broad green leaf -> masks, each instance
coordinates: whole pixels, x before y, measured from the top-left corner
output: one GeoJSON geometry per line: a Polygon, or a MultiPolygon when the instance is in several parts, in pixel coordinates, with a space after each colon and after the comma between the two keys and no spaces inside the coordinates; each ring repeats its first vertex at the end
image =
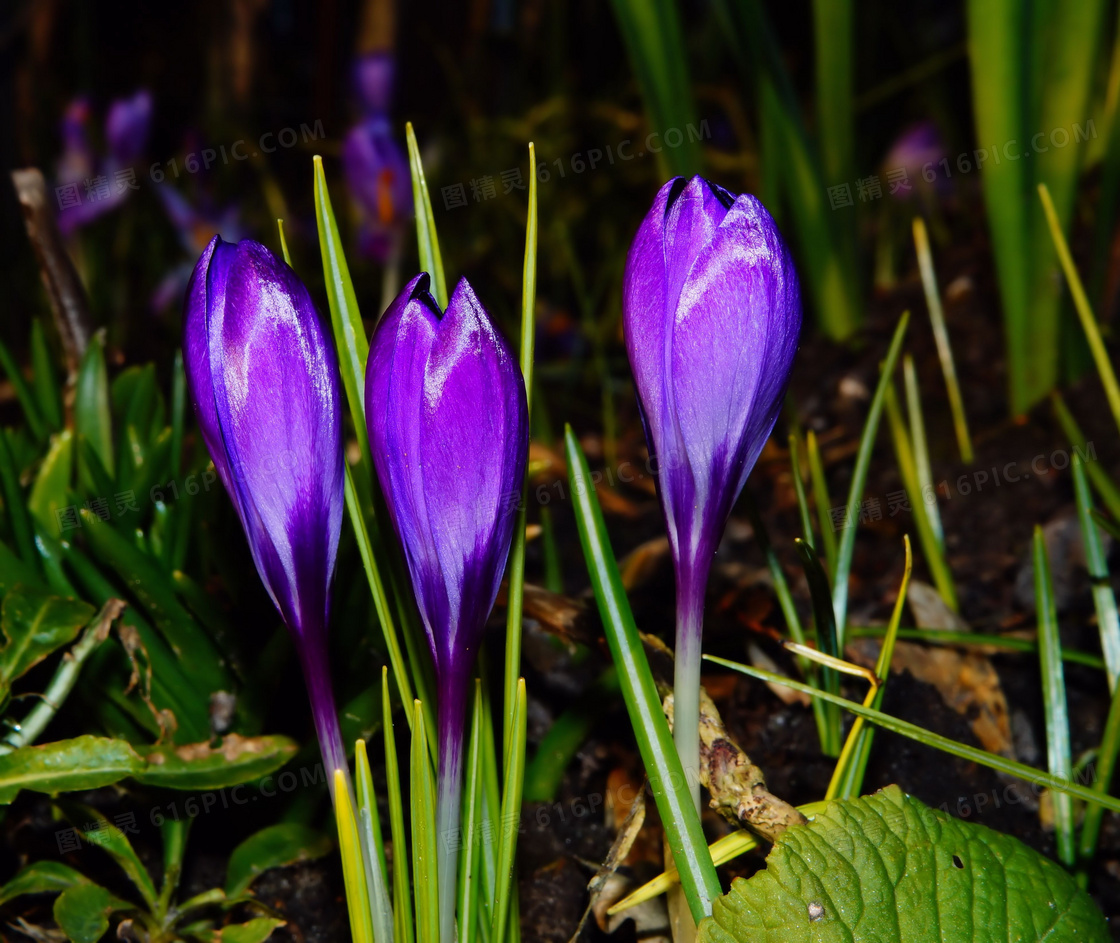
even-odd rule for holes
{"type": "Polygon", "coordinates": [[[221,943],[263,943],[271,937],[274,930],[285,925],[285,921],[281,919],[268,917],[259,917],[242,924],[230,925],[222,928],[218,937],[221,943]]]}
{"type": "Polygon", "coordinates": [[[818,943],[880,940],[901,943],[986,943],[1026,940],[1108,941],[1110,936],[1104,917],[1070,874],[1016,839],[931,809],[892,785],[870,797],[833,801],[806,825],[791,827],[778,839],[767,859],[767,869],[748,880],[734,880],[730,893],[716,901],[712,918],[700,925],[700,943],[818,943]]]}
{"type": "Polygon", "coordinates": [[[56,922],[72,943],[97,943],[108,930],[110,914],[113,908],[111,895],[108,890],[96,884],[84,883],[68,888],[55,901],[53,911],[56,922]]]}
{"type": "Polygon", "coordinates": [[[67,505],[74,457],[74,445],[72,432],[67,429],[53,436],[50,447],[39,469],[28,500],[28,508],[40,527],[52,533],[58,533],[60,526],[57,511],[67,505]]]}
{"type": "Polygon", "coordinates": [[[45,860],[32,863],[23,868],[6,884],[0,888],[0,906],[22,895],[45,893],[57,893],[82,883],[88,883],[89,879],[76,870],[60,862],[45,860]]]}
{"type": "Polygon", "coordinates": [[[108,376],[104,353],[104,341],[99,333],[91,339],[81,362],[76,382],[74,406],[74,419],[76,434],[87,439],[109,475],[113,475],[113,447],[108,376]]]}
{"type": "Polygon", "coordinates": [[[11,803],[22,788],[53,795],[63,792],[98,788],[117,782],[142,770],[145,764],[127,742],[108,738],[85,735],[73,739],[58,741],[40,746],[23,747],[0,757],[0,805],[11,803]]]}
{"type": "Polygon", "coordinates": [[[296,753],[297,745],[287,737],[276,735],[248,738],[229,733],[216,748],[207,743],[162,746],[145,754],[146,766],[133,778],[144,784],[184,790],[201,789],[218,789],[250,781],[274,772],[286,763],[296,753]]]}
{"type": "Polygon", "coordinates": [[[5,691],[10,684],[52,653],[75,639],[83,626],[89,622],[96,610],[88,603],[50,595],[40,590],[33,590],[21,585],[12,590],[4,597],[0,613],[0,627],[6,640],[0,651],[0,692],[5,691]]]}
{"type": "Polygon", "coordinates": [[[333,842],[319,831],[305,825],[294,823],[282,823],[264,828],[243,841],[233,851],[229,858],[225,889],[228,897],[238,897],[244,894],[259,875],[267,870],[321,857],[329,853],[333,847],[333,842]]]}

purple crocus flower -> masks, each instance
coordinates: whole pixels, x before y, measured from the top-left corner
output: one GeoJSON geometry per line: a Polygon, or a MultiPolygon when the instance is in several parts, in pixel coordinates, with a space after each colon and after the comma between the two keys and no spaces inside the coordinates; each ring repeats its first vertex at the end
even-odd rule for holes
{"type": "Polygon", "coordinates": [[[130,97],[115,100],[111,103],[106,119],[105,134],[110,163],[118,167],[129,167],[140,159],[146,146],[151,120],[153,101],[151,93],[142,88],[130,97]]]}
{"type": "MultiPolygon", "coordinates": [[[[421,274],[412,279],[384,314],[373,335],[366,373],[367,423],[376,470],[405,553],[420,613],[434,660],[438,682],[439,791],[437,818],[438,834],[447,834],[458,825],[467,690],[485,623],[497,594],[507,557],[527,461],[528,425],[525,388],[519,365],[466,280],[459,281],[443,315],[429,291],[429,275],[421,274]]],[[[442,939],[446,942],[453,931],[456,868],[455,856],[442,853],[439,864],[442,939]]]]}
{"type": "Polygon", "coordinates": [[[894,195],[903,199],[909,199],[916,190],[927,186],[931,172],[936,175],[934,189],[943,191],[951,183],[939,163],[948,155],[945,144],[936,124],[930,120],[923,120],[908,126],[892,144],[883,162],[884,169],[888,172],[903,170],[905,186],[900,183],[894,195]]]}
{"type": "Polygon", "coordinates": [[[188,285],[184,318],[184,365],[202,436],[244,528],[259,575],[293,637],[307,684],[318,737],[332,790],[334,769],[348,770],[327,665],[326,635],[330,595],[343,508],[343,464],[339,371],[334,347],[306,288],[292,270],[261,244],[247,239],[231,245],[215,235],[200,257],[188,285]]]}
{"type": "MultiPolygon", "coordinates": [[[[801,320],[800,288],[788,249],[772,217],[754,195],[734,195],[698,176],[672,179],[662,187],[635,238],[627,259],[623,297],[624,332],[651,454],[656,460],[659,492],[676,572],[677,615],[674,737],[685,769],[697,769],[700,648],[704,595],[710,567],[731,510],[778,416],[798,342],[801,320]]],[[[699,802],[699,782],[691,776],[694,799],[699,802]]]]}

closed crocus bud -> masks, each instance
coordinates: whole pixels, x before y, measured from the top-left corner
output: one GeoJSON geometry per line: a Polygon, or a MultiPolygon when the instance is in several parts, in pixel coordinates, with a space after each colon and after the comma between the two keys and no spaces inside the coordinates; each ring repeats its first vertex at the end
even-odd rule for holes
{"type": "MultiPolygon", "coordinates": [[[[672,179],[661,189],[633,242],[626,264],[623,305],[625,339],[643,415],[650,452],[656,463],[659,492],[676,572],[677,616],[674,735],[685,769],[697,769],[700,647],[704,595],[711,563],[733,506],[777,418],[797,347],[801,321],[800,288],[790,255],[772,217],[755,196],[735,195],[698,177],[672,179]]],[[[700,793],[696,777],[690,777],[696,802],[700,793]]]]}
{"type": "MultiPolygon", "coordinates": [[[[384,314],[372,337],[366,377],[366,410],[370,442],[378,477],[408,564],[415,595],[434,660],[438,680],[439,792],[437,811],[437,834],[448,835],[458,826],[467,687],[485,626],[503,575],[527,461],[528,433],[526,395],[519,365],[466,280],[459,281],[443,316],[429,291],[429,276],[423,273],[412,280],[384,314]]],[[[453,926],[457,856],[440,853],[441,938],[446,943],[453,926]]]]}
{"type": "Polygon", "coordinates": [[[258,573],[294,640],[307,683],[319,741],[328,772],[347,768],[329,676],[326,647],[331,585],[343,510],[343,464],[339,372],[335,350],[306,288],[291,269],[261,244],[248,239],[231,245],[215,235],[199,258],[187,289],[183,344],[186,375],[203,439],[241,520],[258,573]]]}

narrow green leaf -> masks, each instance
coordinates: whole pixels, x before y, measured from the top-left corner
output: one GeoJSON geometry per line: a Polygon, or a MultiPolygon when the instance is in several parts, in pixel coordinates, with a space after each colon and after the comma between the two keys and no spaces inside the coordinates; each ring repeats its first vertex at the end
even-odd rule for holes
{"type": "Polygon", "coordinates": [[[1106,507],[1114,519],[1120,520],[1120,487],[1114,482],[1106,469],[1096,459],[1095,445],[1087,442],[1085,436],[1059,392],[1055,391],[1051,395],[1051,403],[1064,435],[1070,443],[1075,453],[1081,455],[1085,460],[1085,470],[1106,507]]]}
{"type": "Polygon", "coordinates": [[[0,597],[6,594],[15,586],[21,584],[30,587],[45,588],[41,574],[28,562],[21,560],[7,545],[0,541],[0,597]]]}
{"type": "Polygon", "coordinates": [[[922,496],[933,495],[935,500],[921,502],[941,555],[945,553],[944,533],[937,502],[921,403],[918,379],[912,356],[906,353],[903,358],[904,387],[914,466],[919,491],[922,496]]]}
{"type": "Polygon", "coordinates": [[[379,819],[377,801],[365,741],[358,738],[355,747],[355,774],[357,821],[365,866],[371,926],[376,943],[390,943],[394,940],[392,905],[387,885],[387,866],[379,819]]]}
{"type": "Polygon", "coordinates": [[[393,867],[392,871],[393,889],[394,943],[412,943],[415,939],[409,866],[409,856],[401,790],[401,781],[394,735],[389,691],[388,668],[382,667],[382,701],[386,780],[390,822],[390,834],[393,850],[393,867]]]}
{"type": "Polygon", "coordinates": [[[414,882],[415,916],[418,938],[422,943],[439,940],[438,847],[436,828],[436,797],[434,777],[428,753],[424,717],[420,702],[414,703],[410,759],[410,794],[412,834],[412,861],[414,882]]]}
{"type": "Polygon", "coordinates": [[[123,832],[100,812],[90,806],[60,801],[59,805],[72,823],[81,828],[87,840],[109,855],[127,876],[149,907],[154,908],[159,897],[150,875],[123,832]]]}
{"type": "MultiPolygon", "coordinates": [[[[1033,562],[1044,714],[1046,728],[1049,771],[1056,777],[1072,778],[1072,765],[1068,711],[1061,654],[1061,643],[1054,599],[1052,577],[1042,529],[1036,524],[1033,543],[1033,562]]],[[[1073,802],[1068,795],[1057,793],[1052,796],[1059,859],[1068,866],[1073,866],[1076,857],[1073,802]]]]}
{"type": "Polygon", "coordinates": [[[581,545],[635,735],[672,853],[693,918],[697,923],[711,912],[712,901],[720,895],[720,886],[707,847],[686,776],[676,752],[616,564],[585,458],[570,426],[565,429],[565,453],[581,545]]]}
{"type": "Polygon", "coordinates": [[[831,517],[831,505],[820,451],[815,432],[810,429],[806,435],[806,445],[812,490],[817,510],[821,542],[829,575],[836,573],[837,555],[836,527],[831,517]]]}
{"type": "Polygon", "coordinates": [[[937,283],[927,230],[923,219],[916,215],[912,224],[913,234],[924,292],[938,354],[946,384],[949,404],[961,458],[965,464],[972,464],[974,456],[967,420],[937,283]]]}
{"type": "Polygon", "coordinates": [[[34,566],[38,563],[33,541],[33,528],[19,479],[19,473],[6,429],[0,428],[0,492],[13,540],[14,546],[24,563],[34,566]]]}
{"type": "Polygon", "coordinates": [[[1079,523],[1088,571],[1091,580],[1092,592],[1103,652],[1106,664],[1110,691],[1115,692],[1120,674],[1120,622],[1115,595],[1111,586],[1107,559],[1093,514],[1092,500],[1084,463],[1076,450],[1072,458],[1072,473],[1079,523]]]}
{"type": "Polygon", "coordinates": [[[319,831],[308,826],[296,823],[279,823],[265,828],[250,836],[235,847],[229,858],[225,886],[226,897],[233,898],[244,895],[259,875],[268,870],[322,857],[332,850],[333,842],[319,831]]]}
{"type": "Polygon", "coordinates": [[[374,939],[370,910],[368,905],[366,876],[359,835],[359,830],[345,771],[337,769],[332,772],[334,784],[333,794],[348,911],[352,936],[354,943],[373,943],[374,939]]]}
{"type": "Polygon", "coordinates": [[[493,919],[492,940],[505,940],[511,909],[511,901],[516,897],[516,886],[513,881],[514,859],[519,828],[525,761],[527,713],[526,690],[524,679],[520,679],[517,688],[511,737],[507,751],[503,778],[504,790],[502,801],[499,837],[499,856],[497,896],[493,919]]]}
{"type": "Polygon", "coordinates": [[[480,679],[476,679],[469,736],[464,773],[463,818],[462,832],[464,839],[460,852],[457,913],[458,943],[475,943],[478,933],[480,886],[479,882],[482,797],[482,744],[483,730],[482,689],[480,679]]]}
{"type": "Polygon", "coordinates": [[[114,474],[113,465],[114,460],[108,375],[104,352],[104,341],[100,333],[92,337],[81,362],[76,381],[74,408],[75,431],[78,436],[87,439],[111,478],[114,474]]]}
{"type": "MultiPolygon", "coordinates": [[[[835,658],[841,656],[837,644],[837,634],[826,575],[812,546],[800,539],[794,540],[807,580],[812,601],[818,648],[824,654],[835,658]]],[[[839,712],[834,705],[826,704],[824,714],[826,737],[822,738],[822,752],[827,756],[839,756],[840,751],[841,725],[839,712]]],[[[839,676],[835,669],[820,665],[818,669],[823,689],[835,694],[839,694],[839,676]]]]}
{"type": "Polygon", "coordinates": [[[446,308],[448,297],[444,270],[429,193],[418,146],[411,121],[405,125],[415,210],[421,270],[430,274],[432,294],[441,309],[446,308]]]}
{"type": "MultiPolygon", "coordinates": [[[[508,754],[520,673],[523,597],[525,570],[528,474],[527,469],[522,488],[508,564],[507,619],[504,683],[503,748],[508,754]]],[[[529,142],[530,176],[521,310],[520,349],[520,362],[527,398],[527,410],[531,412],[531,393],[533,382],[533,352],[535,333],[535,297],[537,241],[537,179],[534,144],[529,142]]]]}
{"type": "Polygon", "coordinates": [[[172,475],[177,477],[183,473],[182,454],[182,446],[186,413],[186,400],[187,394],[185,373],[182,350],[176,349],[173,361],[171,395],[171,424],[170,457],[172,475]]]}
{"type": "Polygon", "coordinates": [[[775,673],[715,656],[705,655],[706,660],[767,682],[783,685],[792,689],[836,704],[855,715],[864,717],[878,726],[933,748],[1037,785],[1066,793],[1074,798],[1103,804],[1108,810],[1120,812],[1120,799],[1098,793],[1071,780],[1063,780],[1016,761],[942,736],[919,726],[775,673]]]}
{"type": "Polygon", "coordinates": [[[814,535],[809,507],[802,476],[800,457],[799,438],[796,433],[791,433],[788,439],[790,455],[791,473],[801,519],[802,533],[803,540],[815,548],[818,542],[814,535]]]}
{"type": "Polygon", "coordinates": [[[37,473],[27,504],[29,511],[43,530],[58,532],[59,524],[58,512],[67,505],[74,460],[73,436],[68,428],[52,436],[50,446],[37,473]]]}
{"type": "Polygon", "coordinates": [[[47,434],[47,427],[40,413],[36,399],[17,362],[5,344],[0,341],[0,365],[12,384],[14,391],[23,411],[28,428],[33,438],[38,441],[44,439],[47,434]]]}
{"type": "Polygon", "coordinates": [[[53,358],[46,340],[42,319],[36,317],[32,322],[30,343],[33,374],[32,382],[39,411],[50,431],[60,430],[63,425],[62,402],[60,386],[53,358]]]}
{"type": "MultiPolygon", "coordinates": [[[[909,311],[901,316],[886,357],[881,368],[880,380],[875,391],[861,437],[847,502],[848,514],[860,504],[866,483],[870,462],[887,389],[893,376],[909,320],[909,311]]],[[[843,651],[845,639],[849,586],[849,578],[857,528],[851,525],[843,530],[837,553],[836,565],[833,571],[833,597],[836,621],[838,650],[843,651]]]]}

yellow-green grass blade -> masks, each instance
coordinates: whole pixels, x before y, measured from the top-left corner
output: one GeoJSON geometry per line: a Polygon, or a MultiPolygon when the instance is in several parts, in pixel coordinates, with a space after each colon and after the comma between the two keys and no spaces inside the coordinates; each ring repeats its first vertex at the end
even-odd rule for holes
{"type": "Polygon", "coordinates": [[[944,534],[937,502],[921,403],[918,379],[913,360],[910,354],[906,354],[903,359],[904,386],[915,467],[920,492],[923,496],[927,494],[933,496],[934,500],[930,502],[923,502],[930,525],[942,554],[945,550],[944,534]]]}
{"type": "Polygon", "coordinates": [[[367,895],[367,889],[358,827],[350,797],[345,771],[335,770],[333,774],[335,811],[345,888],[352,935],[354,943],[374,943],[374,938],[367,895]]]}
{"type": "Polygon", "coordinates": [[[410,122],[405,125],[416,220],[421,270],[427,272],[431,279],[431,291],[436,301],[442,309],[446,307],[448,299],[444,269],[427,183],[413,126],[410,122]]]}

